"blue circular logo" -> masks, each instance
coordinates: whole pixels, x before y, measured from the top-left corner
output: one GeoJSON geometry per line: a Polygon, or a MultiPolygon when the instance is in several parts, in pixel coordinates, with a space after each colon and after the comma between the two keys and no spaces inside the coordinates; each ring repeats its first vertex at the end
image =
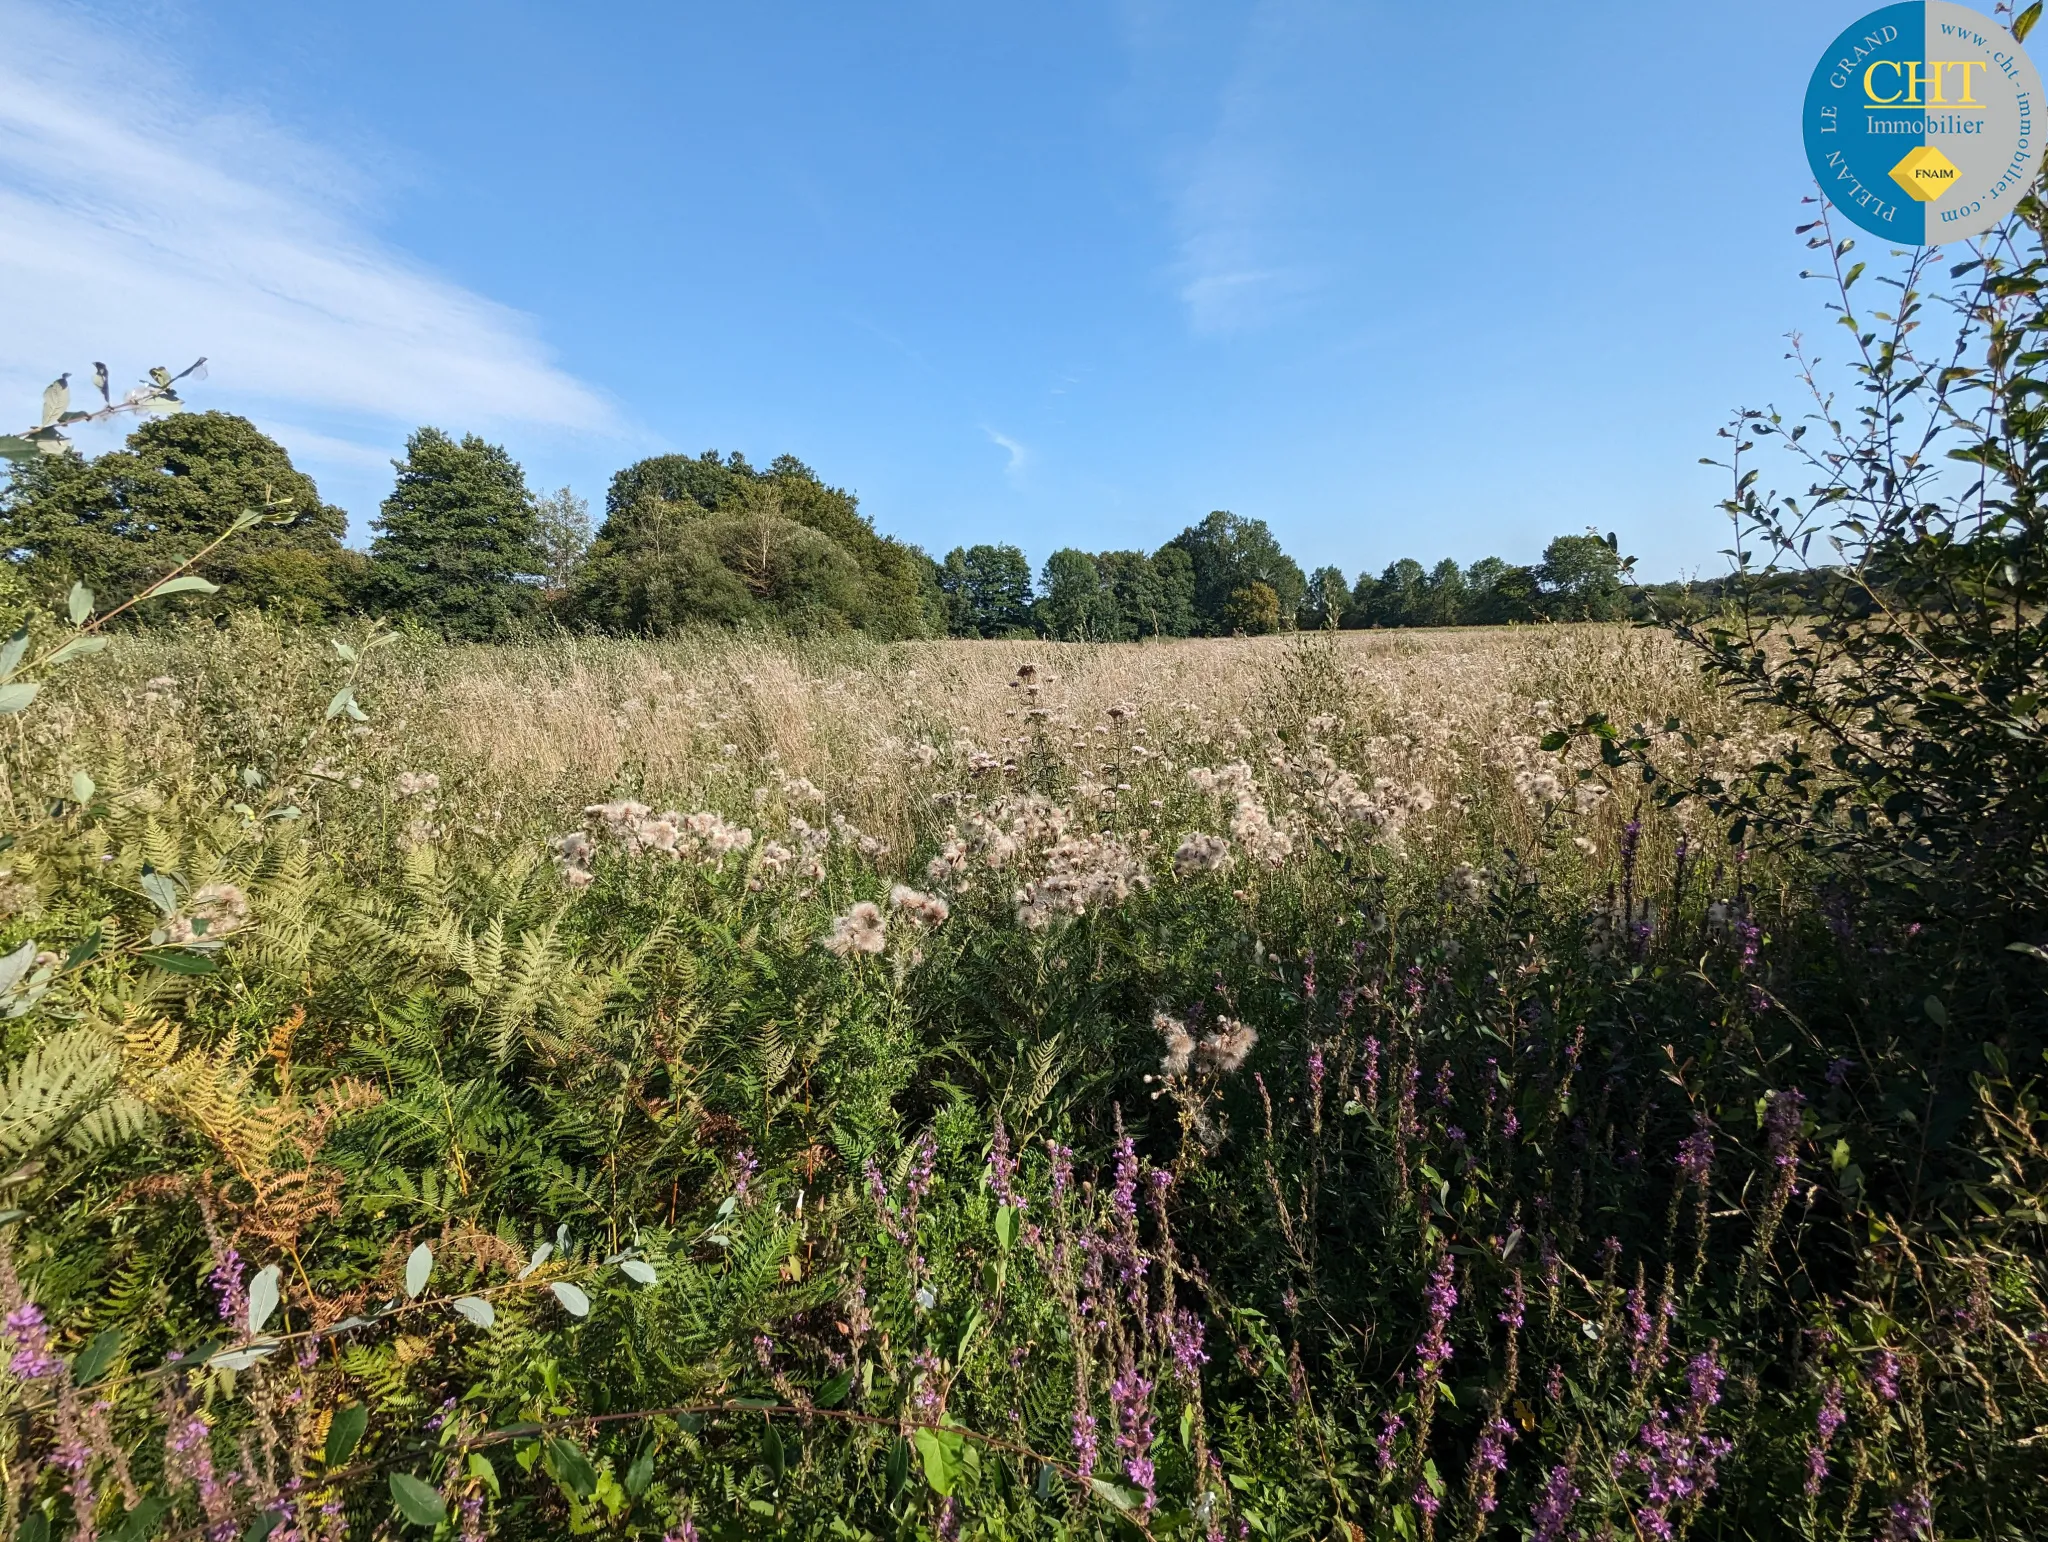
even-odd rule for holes
{"type": "Polygon", "coordinates": [[[2033,184],[2039,172],[2043,109],[2041,79],[2014,35],[1980,12],[1945,0],[1914,0],[1874,11],[1840,34],[1815,68],[1804,102],[1804,139],[1810,165],[1824,196],[1856,225],[1903,245],[1930,245],[1980,234],[1999,223],[2033,184]]]}

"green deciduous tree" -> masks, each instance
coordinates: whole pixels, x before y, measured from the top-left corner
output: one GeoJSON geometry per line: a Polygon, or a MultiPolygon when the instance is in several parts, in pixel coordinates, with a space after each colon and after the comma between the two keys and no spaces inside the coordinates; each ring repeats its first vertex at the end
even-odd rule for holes
{"type": "Polygon", "coordinates": [[[413,617],[459,640],[496,640],[536,613],[545,561],[534,504],[520,467],[503,448],[470,434],[458,441],[439,429],[424,426],[408,438],[406,458],[395,463],[398,482],[383,504],[371,553],[369,602],[382,612],[413,617]]]}
{"type": "Polygon", "coordinates": [[[1350,605],[1350,588],[1341,569],[1326,565],[1310,575],[1298,623],[1303,629],[1334,629],[1342,624],[1344,616],[1350,605]]]}
{"type": "Polygon", "coordinates": [[[1086,552],[1070,548],[1053,552],[1042,569],[1042,590],[1038,605],[1042,627],[1049,636],[1062,640],[1117,641],[1124,635],[1116,598],[1104,583],[1096,558],[1086,552]]]}
{"type": "Polygon", "coordinates": [[[1558,536],[1547,546],[1538,574],[1546,616],[1555,620],[1619,620],[1627,614],[1622,579],[1627,566],[1619,554],[1615,537],[1589,534],[1558,536]]]}
{"type": "Polygon", "coordinates": [[[570,587],[578,567],[587,553],[592,539],[588,502],[574,494],[570,488],[564,487],[537,500],[535,507],[538,538],[543,560],[541,573],[547,592],[552,596],[561,594],[570,587]]]}
{"type": "Polygon", "coordinates": [[[1169,542],[1189,557],[1193,580],[1193,607],[1202,631],[1227,632],[1233,626],[1226,613],[1231,598],[1239,589],[1261,582],[1274,591],[1283,621],[1289,625],[1299,610],[1307,585],[1300,567],[1284,553],[1264,521],[1239,517],[1226,511],[1216,511],[1169,542]]]}
{"type": "Polygon", "coordinates": [[[1251,635],[1263,635],[1281,630],[1283,614],[1279,596],[1271,585],[1259,580],[1254,580],[1233,591],[1225,603],[1225,621],[1232,630],[1251,635]]]}
{"type": "Polygon", "coordinates": [[[1031,626],[1033,594],[1029,563],[1020,549],[1012,545],[979,544],[971,547],[957,547],[946,556],[938,582],[945,596],[949,630],[955,635],[973,637],[998,637],[1031,626]]]}
{"type": "Polygon", "coordinates": [[[929,636],[943,628],[943,604],[932,562],[916,548],[877,534],[852,493],[826,484],[804,462],[785,454],[758,471],[739,453],[722,457],[715,449],[700,456],[666,455],[640,461],[615,474],[607,498],[607,514],[566,610],[582,623],[631,632],[663,632],[694,623],[731,624],[750,619],[808,630],[856,628],[884,638],[929,636]]]}
{"type": "Polygon", "coordinates": [[[86,461],[75,453],[39,456],[18,465],[10,486],[0,497],[0,541],[36,595],[59,599],[75,580],[104,593],[131,593],[197,552],[246,510],[274,507],[279,515],[240,535],[209,562],[208,575],[221,589],[214,597],[178,601],[188,607],[262,606],[301,621],[331,616],[348,607],[363,559],[341,545],[347,514],[321,501],[313,480],[293,466],[285,449],[244,418],[215,411],[161,417],[137,426],[123,448],[86,461]]]}

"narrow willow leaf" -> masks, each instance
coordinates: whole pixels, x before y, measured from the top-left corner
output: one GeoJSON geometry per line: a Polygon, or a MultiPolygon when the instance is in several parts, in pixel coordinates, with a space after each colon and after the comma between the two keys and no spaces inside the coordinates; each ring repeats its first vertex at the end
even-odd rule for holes
{"type": "Polygon", "coordinates": [[[148,591],[145,598],[154,599],[184,593],[212,594],[218,592],[219,586],[197,575],[183,575],[166,581],[148,591]]]}
{"type": "Polygon", "coordinates": [[[189,976],[207,975],[217,971],[219,966],[216,960],[202,953],[176,949],[151,952],[145,955],[150,962],[170,973],[189,976]]]}
{"type": "Polygon", "coordinates": [[[47,664],[54,665],[66,662],[76,658],[95,654],[109,647],[109,640],[101,636],[82,636],[69,641],[48,657],[47,664]]]}
{"type": "Polygon", "coordinates": [[[156,870],[143,875],[138,886],[164,916],[168,917],[176,914],[179,902],[177,881],[170,875],[156,870]]]}
{"type": "Polygon", "coordinates": [[[89,1385],[104,1373],[118,1355],[125,1341],[125,1335],[119,1329],[108,1329],[96,1335],[74,1359],[71,1370],[73,1383],[81,1387],[89,1385]]]}
{"type": "Polygon", "coordinates": [[[436,1526],[446,1517],[446,1506],[442,1496],[426,1482],[410,1474],[393,1472],[390,1477],[389,1484],[395,1506],[406,1519],[416,1525],[430,1528],[436,1526]]]}
{"type": "Polygon", "coordinates": [[[579,1287],[564,1281],[551,1282],[550,1289],[562,1306],[572,1315],[579,1318],[587,1316],[590,1309],[589,1297],[579,1287]]]}
{"type": "Polygon", "coordinates": [[[417,1298],[425,1287],[433,1268],[433,1255],[429,1246],[422,1242],[411,1252],[406,1264],[404,1281],[406,1293],[409,1298],[417,1298]]]}
{"type": "Polygon", "coordinates": [[[329,1426],[324,1449],[324,1463],[331,1470],[346,1463],[357,1447],[367,1428],[368,1410],[365,1405],[349,1404],[336,1408],[329,1426]]]}
{"type": "Polygon", "coordinates": [[[245,1370],[276,1353],[281,1346],[277,1341],[272,1340],[220,1352],[212,1356],[205,1362],[208,1368],[235,1371],[245,1370]]]}
{"type": "Polygon", "coordinates": [[[451,1305],[454,1310],[477,1327],[487,1329],[493,1327],[495,1320],[494,1309],[489,1301],[481,1297],[465,1296],[454,1299],[451,1305]]]}
{"type": "Polygon", "coordinates": [[[596,1470],[587,1457],[575,1443],[563,1437],[553,1437],[544,1442],[544,1456],[548,1470],[566,1490],[579,1499],[589,1498],[596,1490],[598,1479],[596,1470]]]}
{"type": "Polygon", "coordinates": [[[22,713],[31,703],[41,688],[39,682],[22,682],[18,681],[0,685],[0,714],[22,713]]]}
{"type": "Polygon", "coordinates": [[[4,646],[0,646],[0,681],[11,677],[25,655],[30,639],[28,631],[23,629],[13,634],[4,646]]]}
{"type": "Polygon", "coordinates": [[[344,687],[334,695],[327,707],[324,715],[327,720],[331,720],[339,716],[353,705],[353,685],[344,687]]]}
{"type": "Polygon", "coordinates": [[[656,1453],[654,1445],[651,1439],[643,1448],[628,1469],[624,1482],[625,1491],[630,1498],[638,1499],[651,1484],[654,1473],[656,1453]]]}
{"type": "Polygon", "coordinates": [[[653,1265],[641,1259],[630,1259],[620,1264],[620,1270],[628,1278],[641,1285],[652,1285],[658,1282],[658,1274],[653,1265]]]}
{"type": "Polygon", "coordinates": [[[0,959],[0,995],[8,992],[25,976],[39,951],[36,942],[30,940],[0,959]]]}
{"type": "Polygon", "coordinates": [[[251,1334],[261,1333],[279,1304],[281,1271],[278,1265],[272,1264],[260,1271],[251,1281],[248,1292],[248,1327],[251,1334]]]}
{"type": "Polygon", "coordinates": [[[516,1277],[521,1280],[526,1279],[552,1257],[554,1250],[553,1243],[542,1243],[535,1250],[528,1264],[524,1266],[516,1277]]]}
{"type": "Polygon", "coordinates": [[[2014,19],[2011,29],[2016,41],[2023,42],[2039,20],[2043,10],[2042,0],[2035,0],[2035,3],[2029,6],[2014,19]]]}
{"type": "Polygon", "coordinates": [[[74,582],[67,597],[67,613],[72,626],[82,625],[94,611],[95,597],[93,591],[81,582],[74,582]]]}

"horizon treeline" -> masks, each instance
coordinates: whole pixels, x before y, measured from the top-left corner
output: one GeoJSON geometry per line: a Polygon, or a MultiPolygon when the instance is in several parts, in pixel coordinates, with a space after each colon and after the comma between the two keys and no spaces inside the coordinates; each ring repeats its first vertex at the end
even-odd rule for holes
{"type": "Polygon", "coordinates": [[[212,560],[219,592],[187,608],[259,607],[302,622],[364,612],[414,620],[460,640],[498,640],[540,621],[620,635],[658,635],[694,625],[766,624],[798,631],[858,630],[885,639],[943,636],[1112,641],[1325,629],[1624,619],[1675,586],[1637,587],[1612,535],[1560,534],[1534,563],[1399,560],[1352,576],[1331,565],[1305,573],[1262,521],[1216,510],[1150,552],[1055,550],[1035,573],[1021,548],[1004,542],[957,546],[940,558],[876,530],[854,496],[787,454],[758,469],[738,452],[644,458],[614,474],[595,530],[586,504],[567,489],[537,497],[504,447],[425,426],[411,435],[365,553],[342,544],[347,521],[277,443],[244,418],[221,412],[187,412],[142,423],[121,448],[89,459],[71,451],[18,464],[0,499],[0,535],[9,563],[0,577],[0,605],[21,610],[81,583],[108,595],[134,589],[199,550],[244,509],[268,510],[267,519],[212,560]]]}

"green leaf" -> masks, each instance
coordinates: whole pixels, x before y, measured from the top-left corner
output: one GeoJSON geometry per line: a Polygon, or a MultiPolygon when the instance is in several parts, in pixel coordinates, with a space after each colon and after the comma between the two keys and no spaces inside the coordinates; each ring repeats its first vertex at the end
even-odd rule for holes
{"type": "Polygon", "coordinates": [[[550,1289],[562,1306],[573,1316],[580,1318],[588,1316],[590,1308],[589,1297],[578,1287],[563,1280],[550,1283],[550,1289]]]}
{"type": "Polygon", "coordinates": [[[395,1506],[406,1519],[416,1525],[430,1528],[436,1526],[446,1517],[446,1506],[442,1496],[426,1482],[410,1474],[394,1472],[390,1475],[389,1484],[395,1506]]]}
{"type": "Polygon", "coordinates": [[[639,1498],[651,1484],[654,1475],[656,1452],[654,1443],[650,1440],[637,1455],[627,1472],[624,1481],[624,1487],[628,1496],[635,1499],[639,1498]]]}
{"type": "Polygon", "coordinates": [[[409,1256],[405,1267],[404,1280],[405,1291],[408,1298],[417,1298],[425,1287],[433,1268],[433,1255],[430,1247],[424,1242],[415,1247],[409,1256]]]}
{"type": "Polygon", "coordinates": [[[260,1333],[279,1304],[281,1271],[279,1265],[271,1264],[260,1271],[251,1281],[248,1292],[248,1331],[252,1334],[260,1333]]]}
{"type": "Polygon", "coordinates": [[[899,1436],[891,1445],[885,1468],[886,1491],[892,1503],[901,1492],[908,1480],[910,1459],[910,1445],[899,1436]]]}
{"type": "Polygon", "coordinates": [[[109,640],[101,635],[77,637],[66,643],[48,657],[46,663],[52,666],[67,662],[73,659],[98,653],[109,647],[109,640]]]}
{"type": "Polygon", "coordinates": [[[50,1531],[48,1519],[40,1509],[30,1508],[17,1533],[18,1542],[48,1542],[50,1531]]]}
{"type": "Polygon", "coordinates": [[[368,1407],[358,1404],[345,1404],[336,1409],[331,1420],[324,1447],[324,1463],[328,1469],[335,1469],[346,1463],[357,1447],[366,1430],[368,1419],[368,1407]]]}
{"type": "Polygon", "coordinates": [[[67,614],[72,626],[81,626],[91,615],[95,607],[95,596],[93,591],[81,582],[74,582],[67,596],[67,614]]]}
{"type": "Polygon", "coordinates": [[[207,955],[184,950],[158,950],[143,955],[151,962],[171,973],[189,976],[209,975],[218,969],[218,962],[207,955]]]}
{"type": "Polygon", "coordinates": [[[764,1422],[760,1456],[761,1464],[767,1468],[773,1479],[778,1482],[786,1476],[788,1466],[787,1453],[781,1433],[773,1422],[764,1422]]]}
{"type": "Polygon", "coordinates": [[[951,1494],[955,1476],[950,1466],[945,1443],[937,1431],[928,1428],[914,1431],[913,1442],[920,1458],[927,1483],[933,1491],[943,1497],[951,1494]]]}
{"type": "Polygon", "coordinates": [[[252,1519],[243,1536],[243,1542],[267,1542],[267,1538],[273,1533],[282,1522],[283,1518],[282,1514],[275,1510],[265,1510],[252,1519]]]}
{"type": "Polygon", "coordinates": [[[13,634],[4,646],[0,646],[0,681],[11,677],[24,656],[30,640],[28,631],[24,628],[13,634]]]}
{"type": "Polygon", "coordinates": [[[125,1335],[119,1329],[107,1329],[96,1335],[74,1359],[71,1370],[73,1383],[81,1387],[89,1385],[104,1373],[119,1353],[125,1341],[125,1335]]]}
{"type": "Polygon", "coordinates": [[[71,778],[72,802],[81,805],[89,804],[97,788],[91,776],[83,770],[75,770],[71,778]]]}
{"type": "Polygon", "coordinates": [[[552,1437],[544,1442],[544,1461],[548,1471],[564,1489],[578,1499],[587,1499],[596,1491],[598,1480],[596,1469],[577,1445],[564,1437],[552,1437]]]}
{"type": "Polygon", "coordinates": [[[658,1281],[658,1274],[653,1265],[642,1259],[628,1259],[619,1265],[620,1271],[633,1281],[642,1285],[655,1285],[658,1281]]]}
{"type": "Polygon", "coordinates": [[[212,594],[218,592],[219,586],[199,576],[189,574],[169,579],[147,591],[143,598],[154,599],[185,593],[212,594]]]}
{"type": "Polygon", "coordinates": [[[479,1452],[472,1452],[467,1456],[466,1469],[470,1476],[482,1482],[490,1491],[494,1498],[502,1498],[498,1479],[493,1464],[479,1452]]]}
{"type": "Polygon", "coordinates": [[[275,1354],[282,1346],[277,1340],[271,1339],[221,1351],[209,1357],[205,1363],[207,1368],[239,1372],[248,1369],[275,1354]]]}
{"type": "Polygon", "coordinates": [[[2043,8],[2042,0],[2035,0],[2035,3],[2029,6],[2014,19],[2011,30],[2016,41],[2023,42],[2040,18],[2043,8]]]}
{"type": "Polygon", "coordinates": [[[1003,1205],[998,1209],[995,1219],[995,1231],[1000,1247],[1007,1252],[1014,1246],[1019,1230],[1019,1214],[1015,1206],[1003,1205]]]}
{"type": "Polygon", "coordinates": [[[1922,1004],[1925,1015],[1936,1027],[1947,1027],[1950,1020],[1945,1005],[1938,996],[1930,994],[1924,1000],[1922,1004]]]}
{"type": "Polygon", "coordinates": [[[138,885],[164,917],[176,915],[179,905],[179,894],[177,882],[171,875],[160,871],[145,872],[138,885]]]}
{"type": "Polygon", "coordinates": [[[29,439],[12,435],[0,435],[0,459],[22,462],[34,459],[38,452],[36,444],[29,439]]]}
{"type": "MultiPolygon", "coordinates": [[[[156,1531],[158,1522],[171,1508],[170,1501],[152,1496],[142,1499],[107,1535],[107,1542],[143,1542],[156,1531]]],[[[22,1534],[26,1537],[26,1526],[22,1534]]]]}
{"type": "Polygon", "coordinates": [[[347,685],[337,692],[329,702],[324,715],[326,720],[332,720],[353,707],[353,685],[347,685]]]}
{"type": "Polygon", "coordinates": [[[848,1369],[837,1374],[822,1385],[814,1398],[815,1405],[822,1408],[834,1408],[846,1398],[852,1384],[852,1370],[848,1369]]]}
{"type": "Polygon", "coordinates": [[[331,638],[330,642],[337,655],[345,662],[354,664],[357,660],[357,654],[353,647],[338,638],[331,638]]]}
{"type": "Polygon", "coordinates": [[[30,705],[41,688],[38,682],[16,682],[0,685],[0,715],[22,712],[30,705]]]}
{"type": "Polygon", "coordinates": [[[1136,1491],[1100,1478],[1091,1478],[1090,1483],[1093,1492],[1119,1510],[1127,1512],[1136,1507],[1141,1497],[1136,1491]]]}
{"type": "Polygon", "coordinates": [[[490,1329],[496,1320],[493,1305],[486,1299],[474,1296],[462,1296],[451,1302],[452,1309],[479,1328],[490,1329]]]}
{"type": "Polygon", "coordinates": [[[38,952],[37,943],[31,939],[0,959],[0,995],[10,991],[28,972],[38,952]]]}
{"type": "Polygon", "coordinates": [[[1568,732],[1561,730],[1554,730],[1542,736],[1541,747],[1545,752],[1553,752],[1563,749],[1570,741],[1570,736],[1568,732]]]}

